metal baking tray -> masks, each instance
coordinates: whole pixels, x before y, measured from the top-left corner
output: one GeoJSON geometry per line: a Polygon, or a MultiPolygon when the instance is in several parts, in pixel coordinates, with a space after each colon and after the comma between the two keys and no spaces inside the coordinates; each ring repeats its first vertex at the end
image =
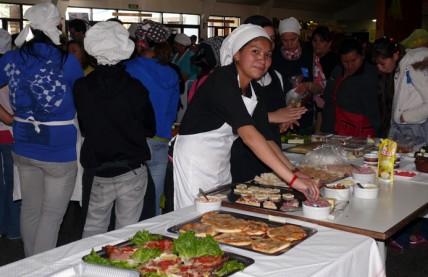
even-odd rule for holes
{"type": "Polygon", "coordinates": [[[259,184],[255,180],[245,183],[246,185],[251,186],[255,186],[263,188],[271,188],[280,190],[281,200],[275,204],[277,207],[277,209],[270,209],[262,207],[264,201],[260,201],[260,207],[238,203],[235,201],[242,196],[234,193],[234,189],[239,184],[232,184],[230,188],[232,188],[228,194],[228,200],[236,205],[249,206],[256,208],[259,208],[264,210],[273,211],[291,212],[295,211],[302,210],[302,202],[306,200],[306,197],[300,192],[296,190],[289,188],[278,186],[274,186],[259,184]],[[299,202],[299,206],[295,208],[285,209],[280,209],[285,201],[281,195],[287,193],[293,194],[295,199],[299,202]]]}
{"type": "Polygon", "coordinates": [[[62,270],[56,272],[49,276],[54,277],[109,277],[107,276],[116,277],[136,277],[140,276],[137,271],[127,270],[116,268],[92,264],[81,262],[81,263],[74,265],[62,270]]]}
{"type": "MultiPolygon", "coordinates": [[[[281,255],[287,252],[294,247],[303,241],[314,235],[317,231],[316,229],[303,226],[295,224],[291,224],[287,223],[285,224],[277,222],[262,218],[252,216],[248,215],[225,211],[221,211],[214,211],[216,212],[224,214],[229,214],[239,219],[258,221],[264,222],[271,228],[279,227],[285,225],[292,225],[297,226],[303,229],[307,233],[306,237],[300,240],[294,241],[291,242],[290,246],[284,249],[271,254],[258,251],[251,248],[251,245],[247,246],[238,246],[227,244],[223,244],[229,246],[254,252],[266,255],[275,256],[281,255]]],[[[179,233],[179,230],[185,225],[189,223],[200,223],[202,215],[198,217],[170,227],[167,231],[174,233],[179,233]]],[[[259,236],[254,239],[261,238],[259,236]]],[[[264,237],[268,237],[265,234],[264,237]]]]}
{"type": "MultiPolygon", "coordinates": [[[[225,251],[224,252],[224,256],[228,257],[228,260],[236,260],[244,264],[245,267],[247,267],[254,263],[254,259],[241,255],[225,251]]],[[[128,246],[135,245],[129,240],[126,241],[115,245],[116,246],[128,246]]],[[[99,255],[104,258],[108,258],[107,253],[104,249],[95,252],[99,255]]],[[[138,271],[134,270],[126,270],[122,269],[121,271],[124,271],[136,273],[138,274],[136,276],[140,276],[138,271]]],[[[96,265],[99,267],[111,269],[118,269],[113,267],[100,265],[96,265]]],[[[136,275],[101,275],[104,276],[134,276],[136,275]]],[[[164,240],[165,239],[174,240],[174,238],[162,235],[164,240]]],[[[229,276],[237,272],[235,271],[223,276],[229,276]]],[[[83,263],[90,265],[94,265],[85,262],[83,263]]],[[[81,259],[83,260],[87,255],[86,255],[81,259]]],[[[84,275],[85,277],[88,276],[92,276],[90,275],[84,275]]],[[[99,275],[93,275],[95,276],[93,277],[97,276],[99,275]]],[[[63,275],[58,275],[58,276],[62,276],[63,275]]],[[[81,275],[76,275],[79,276],[81,275]]]]}

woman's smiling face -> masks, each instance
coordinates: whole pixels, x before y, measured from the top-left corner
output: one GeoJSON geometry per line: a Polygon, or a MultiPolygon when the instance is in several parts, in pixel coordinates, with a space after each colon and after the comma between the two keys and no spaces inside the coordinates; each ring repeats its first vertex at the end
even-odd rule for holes
{"type": "Polygon", "coordinates": [[[272,62],[272,45],[270,40],[264,37],[259,37],[254,39],[248,43],[241,49],[235,54],[234,58],[241,82],[249,83],[252,80],[261,78],[266,73],[272,62]]]}

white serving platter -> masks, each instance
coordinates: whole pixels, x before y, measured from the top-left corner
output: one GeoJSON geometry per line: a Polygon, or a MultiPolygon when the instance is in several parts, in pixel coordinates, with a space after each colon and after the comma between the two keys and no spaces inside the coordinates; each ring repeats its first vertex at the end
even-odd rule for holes
{"type": "Polygon", "coordinates": [[[61,270],[52,274],[51,277],[99,277],[138,277],[139,273],[136,271],[120,269],[111,267],[95,265],[85,263],[81,262],[81,263],[73,265],[68,268],[61,270]]]}

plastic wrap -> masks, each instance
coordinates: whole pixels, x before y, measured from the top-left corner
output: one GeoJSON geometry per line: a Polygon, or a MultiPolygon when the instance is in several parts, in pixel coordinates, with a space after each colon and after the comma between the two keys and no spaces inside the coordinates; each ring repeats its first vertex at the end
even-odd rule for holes
{"type": "Polygon", "coordinates": [[[322,144],[307,154],[302,164],[302,165],[315,166],[338,165],[348,165],[346,160],[348,155],[346,151],[341,147],[337,145],[329,144],[322,144]]]}

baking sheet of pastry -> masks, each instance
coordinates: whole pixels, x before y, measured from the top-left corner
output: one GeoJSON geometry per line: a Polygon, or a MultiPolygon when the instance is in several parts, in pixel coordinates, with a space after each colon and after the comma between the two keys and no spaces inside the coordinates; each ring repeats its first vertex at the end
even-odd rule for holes
{"type": "MultiPolygon", "coordinates": [[[[224,214],[228,214],[233,216],[238,219],[248,220],[253,221],[258,221],[266,223],[270,227],[268,228],[273,228],[282,226],[287,225],[291,225],[299,227],[306,232],[306,236],[299,240],[291,241],[290,246],[284,249],[278,251],[274,253],[266,253],[252,249],[251,245],[245,246],[237,246],[229,244],[225,244],[225,245],[263,254],[268,255],[276,256],[285,253],[300,243],[309,238],[317,232],[316,228],[312,228],[294,224],[287,224],[289,223],[284,224],[279,222],[271,221],[267,219],[252,216],[243,214],[225,211],[214,211],[217,213],[224,214]]],[[[168,232],[175,233],[179,233],[179,230],[185,225],[189,223],[201,223],[201,216],[195,218],[181,223],[173,226],[168,229],[168,232]]],[[[268,238],[267,234],[259,236],[252,236],[252,239],[255,240],[263,238],[268,238]]],[[[219,242],[223,245],[224,243],[219,242]]]]}

